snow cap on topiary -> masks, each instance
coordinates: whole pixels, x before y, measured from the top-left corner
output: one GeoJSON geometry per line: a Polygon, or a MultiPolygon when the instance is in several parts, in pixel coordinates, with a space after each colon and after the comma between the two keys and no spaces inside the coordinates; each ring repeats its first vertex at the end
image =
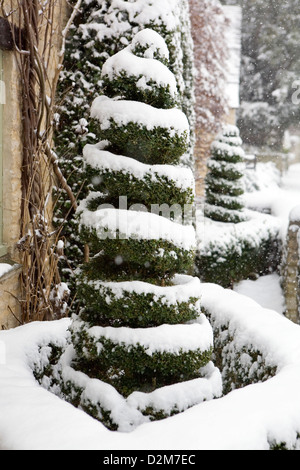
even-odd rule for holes
{"type": "Polygon", "coordinates": [[[134,54],[150,59],[156,59],[160,60],[165,64],[169,59],[169,51],[165,41],[160,34],[151,29],[144,29],[136,34],[133,39],[130,48],[134,54]]]}

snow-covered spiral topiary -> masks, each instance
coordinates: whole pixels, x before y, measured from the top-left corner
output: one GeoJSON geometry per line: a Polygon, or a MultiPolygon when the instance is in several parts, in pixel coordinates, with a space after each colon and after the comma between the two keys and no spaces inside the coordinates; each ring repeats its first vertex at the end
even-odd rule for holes
{"type": "Polygon", "coordinates": [[[124,96],[128,99],[139,101],[160,107],[169,108],[179,104],[179,96],[177,90],[177,85],[175,75],[165,66],[169,61],[169,53],[165,42],[159,34],[152,30],[146,29],[136,34],[133,41],[129,46],[117,53],[106,61],[102,69],[101,75],[103,92],[111,96],[124,96]],[[152,68],[149,70],[149,59],[159,59],[152,62],[152,68]]]}
{"type": "MultiPolygon", "coordinates": [[[[60,167],[75,195],[81,200],[86,197],[84,182],[82,150],[87,143],[93,144],[97,142],[90,126],[90,107],[95,97],[104,93],[109,96],[123,95],[125,86],[127,99],[137,100],[149,104],[155,104],[152,100],[161,99],[163,94],[169,100],[164,107],[171,107],[176,104],[187,116],[190,128],[190,139],[187,151],[179,159],[189,167],[193,166],[194,103],[193,82],[193,54],[189,20],[189,8],[188,0],[137,0],[133,1],[115,0],[82,0],[80,10],[70,30],[66,45],[64,69],[61,73],[57,101],[59,107],[57,113],[57,131],[55,135],[55,146],[60,162],[60,167]],[[131,67],[135,57],[153,58],[161,61],[155,66],[159,68],[168,63],[170,70],[166,70],[156,88],[153,85],[152,75],[158,71],[144,70],[143,61],[135,61],[135,65],[140,68],[141,76],[137,87],[132,82],[135,78],[126,66],[127,76],[119,76],[120,67],[130,55],[131,67]],[[147,44],[149,34],[154,35],[159,33],[161,40],[157,42],[155,48],[147,44]],[[113,82],[103,72],[104,63],[114,75],[113,82]],[[165,85],[169,85],[171,93],[164,93],[165,85]],[[148,34],[136,34],[148,28],[148,34]],[[112,57],[113,64],[105,61],[112,57]],[[134,94],[129,98],[130,89],[134,94]],[[129,53],[132,47],[134,55],[129,53]]],[[[58,227],[64,226],[66,264],[60,266],[62,279],[70,285],[73,297],[75,293],[73,287],[73,272],[77,264],[84,256],[84,249],[78,237],[78,228],[74,219],[69,200],[64,191],[58,188],[55,195],[55,221],[58,227]]],[[[76,0],[70,0],[72,5],[76,0]]]]}
{"type": "Polygon", "coordinates": [[[233,223],[237,223],[246,220],[242,210],[244,206],[242,198],[244,191],[242,181],[244,163],[244,151],[241,146],[242,142],[239,135],[239,130],[236,126],[230,125],[225,125],[221,133],[212,144],[211,151],[211,156],[208,162],[208,173],[205,180],[206,188],[206,196],[204,214],[208,217],[216,221],[233,223]]]}
{"type": "Polygon", "coordinates": [[[133,40],[134,45],[147,42],[147,47],[133,47],[126,48],[125,53],[133,54],[122,69],[115,67],[116,61],[109,59],[103,70],[111,96],[96,97],[91,109],[94,131],[102,141],[95,145],[87,145],[83,153],[87,184],[90,191],[77,210],[82,242],[90,246],[90,260],[77,269],[77,294],[85,307],[72,317],[70,346],[62,356],[55,370],[53,389],[58,387],[64,397],[83,409],[112,429],[127,430],[150,419],[162,418],[184,410],[196,404],[220,395],[221,385],[219,372],[211,361],[213,338],[211,326],[200,308],[198,293],[200,281],[189,274],[193,266],[195,245],[195,230],[190,219],[183,219],[184,209],[193,203],[194,181],[192,171],[177,165],[180,156],[188,145],[189,129],[186,118],[179,108],[165,106],[178,92],[169,86],[172,81],[165,65],[149,51],[162,50],[162,38],[146,29],[133,40]],[[146,84],[147,96],[156,95],[155,105],[131,100],[138,92],[141,79],[146,84]],[[114,86],[123,93],[121,97],[115,96],[114,86]],[[131,207],[119,206],[125,201],[131,207]],[[153,74],[148,81],[148,70],[153,74]],[[138,80],[127,80],[134,75],[138,80]],[[159,86],[163,91],[156,96],[159,86]]]}

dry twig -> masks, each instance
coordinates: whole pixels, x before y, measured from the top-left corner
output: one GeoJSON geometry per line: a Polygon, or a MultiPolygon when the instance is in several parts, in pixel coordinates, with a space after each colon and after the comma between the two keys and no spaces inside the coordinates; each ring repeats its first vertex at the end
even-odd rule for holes
{"type": "Polygon", "coordinates": [[[61,3],[56,0],[0,0],[1,14],[10,21],[15,47],[16,58],[19,69],[22,99],[23,145],[22,190],[22,215],[19,248],[21,253],[23,270],[22,275],[22,323],[38,320],[49,320],[59,317],[67,290],[61,295],[61,285],[58,267],[60,256],[56,248],[56,244],[61,230],[53,231],[51,225],[52,209],[51,192],[54,178],[69,197],[73,208],[76,208],[76,199],[61,172],[58,165],[58,160],[52,149],[52,140],[56,90],[63,63],[65,43],[68,31],[80,7],[82,0],[78,0],[64,29],[60,33],[55,28],[55,22],[61,3]],[[57,51],[53,44],[60,34],[61,49],[57,51]],[[57,64],[54,70],[51,65],[55,60],[57,64]]]}

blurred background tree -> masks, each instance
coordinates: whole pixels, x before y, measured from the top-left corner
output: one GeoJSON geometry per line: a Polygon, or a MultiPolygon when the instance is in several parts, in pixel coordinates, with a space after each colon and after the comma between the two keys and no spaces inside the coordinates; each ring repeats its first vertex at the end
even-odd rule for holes
{"type": "Polygon", "coordinates": [[[223,4],[232,5],[240,5],[243,10],[242,50],[241,91],[241,106],[239,114],[238,124],[244,143],[257,146],[266,146],[281,150],[285,131],[291,127],[299,124],[300,113],[298,104],[292,97],[296,90],[296,82],[300,76],[300,57],[299,53],[300,31],[300,4],[298,0],[224,0],[223,4]]]}
{"type": "Polygon", "coordinates": [[[228,50],[225,37],[227,26],[227,21],[221,3],[217,0],[189,0],[193,42],[194,42],[195,87],[195,147],[194,151],[195,167],[196,189],[197,195],[203,195],[204,187],[204,180],[206,172],[206,163],[210,153],[210,147],[215,135],[221,128],[227,108],[227,102],[224,91],[226,84],[226,63],[228,56],[228,50]]]}

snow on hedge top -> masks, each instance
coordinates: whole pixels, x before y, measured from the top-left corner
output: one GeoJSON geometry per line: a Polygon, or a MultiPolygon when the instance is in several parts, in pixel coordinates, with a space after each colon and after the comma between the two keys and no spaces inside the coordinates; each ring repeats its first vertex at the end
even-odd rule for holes
{"type": "Polygon", "coordinates": [[[141,281],[131,281],[117,282],[93,280],[86,282],[89,284],[100,290],[102,287],[110,289],[115,297],[119,299],[124,297],[124,292],[128,293],[147,294],[153,294],[165,304],[169,305],[173,305],[177,303],[186,302],[192,297],[197,298],[200,287],[200,282],[199,278],[186,275],[176,275],[172,286],[164,286],[164,287],[141,281]]]}
{"type": "Polygon", "coordinates": [[[135,34],[130,47],[133,53],[137,48],[142,47],[144,50],[144,57],[150,59],[154,59],[155,55],[157,55],[165,60],[169,60],[169,51],[165,41],[162,36],[155,31],[147,28],[135,34]]]}
{"type": "Polygon", "coordinates": [[[100,401],[104,409],[111,410],[111,417],[115,423],[118,423],[120,432],[128,432],[132,430],[132,427],[138,426],[150,420],[143,416],[139,410],[131,406],[129,406],[123,396],[111,385],[103,381],[90,377],[78,370],[76,370],[71,366],[73,357],[74,350],[72,345],[70,345],[63,354],[61,360],[62,366],[61,371],[62,377],[65,383],[74,383],[78,388],[83,390],[81,397],[82,401],[89,401],[93,403],[96,403],[100,401]]]}
{"type": "Polygon", "coordinates": [[[170,94],[174,97],[177,93],[177,83],[174,74],[163,64],[158,60],[150,58],[145,58],[137,56],[132,52],[131,45],[117,53],[111,57],[104,63],[101,74],[102,78],[108,77],[111,80],[115,79],[117,75],[122,76],[122,72],[128,76],[143,77],[138,80],[136,84],[138,88],[143,88],[148,87],[147,83],[151,81],[163,87],[169,87],[170,94]]]}
{"type": "Polygon", "coordinates": [[[128,396],[127,403],[135,409],[145,409],[150,408],[159,411],[164,410],[168,413],[171,414],[174,407],[181,412],[192,406],[211,399],[222,396],[222,380],[220,372],[210,361],[205,367],[201,368],[202,377],[162,387],[151,392],[146,393],[137,391],[128,396]]]}
{"type": "Polygon", "coordinates": [[[138,179],[143,179],[146,175],[150,176],[152,181],[158,180],[156,178],[163,177],[172,180],[177,187],[184,189],[194,188],[194,178],[192,170],[184,167],[169,165],[147,165],[132,158],[112,153],[103,149],[103,142],[94,145],[88,144],[86,145],[83,150],[84,163],[95,169],[126,173],[130,174],[138,179]]]}
{"type": "Polygon", "coordinates": [[[195,229],[191,226],[185,226],[174,222],[165,217],[160,216],[154,213],[140,211],[110,208],[103,208],[93,212],[83,208],[80,218],[80,225],[96,230],[97,235],[100,239],[111,238],[111,233],[114,239],[117,237],[117,232],[119,232],[121,239],[154,240],[162,239],[175,245],[183,249],[190,250],[195,247],[195,229]],[[108,229],[110,234],[106,233],[108,229]]]}
{"type": "Polygon", "coordinates": [[[86,328],[86,323],[76,319],[72,322],[72,332],[76,334],[76,332],[81,333],[84,328],[87,332],[88,336],[92,338],[97,342],[104,338],[110,340],[115,343],[124,345],[128,347],[139,345],[143,347],[148,355],[159,352],[177,354],[194,350],[209,350],[213,344],[213,334],[211,325],[203,313],[200,315],[196,323],[189,324],[171,325],[165,324],[157,327],[145,328],[138,328],[118,327],[120,328],[95,326],[87,329],[86,328]]]}
{"type": "Polygon", "coordinates": [[[300,205],[296,205],[291,211],[289,215],[289,221],[292,222],[300,222],[300,205]]]}
{"type": "Polygon", "coordinates": [[[141,126],[145,126],[148,130],[152,130],[157,127],[168,128],[171,134],[175,131],[180,134],[189,133],[189,124],[187,118],[183,112],[177,108],[167,109],[160,109],[154,108],[150,105],[141,102],[122,100],[115,100],[103,95],[96,98],[93,103],[91,109],[91,117],[99,120],[101,129],[105,130],[110,128],[111,120],[114,120],[119,127],[126,126],[130,121],[141,126]]]}
{"type": "Polygon", "coordinates": [[[234,125],[230,124],[224,124],[222,130],[222,131],[219,136],[236,137],[240,137],[240,132],[238,127],[234,125]]]}
{"type": "Polygon", "coordinates": [[[244,151],[241,147],[218,141],[214,141],[210,149],[220,155],[226,155],[231,157],[238,156],[242,159],[244,159],[245,155],[244,151]]]}
{"type": "Polygon", "coordinates": [[[208,283],[201,283],[199,292],[203,307],[212,317],[215,326],[227,329],[234,339],[236,347],[241,351],[245,348],[249,348],[253,351],[259,351],[263,356],[266,364],[277,367],[277,374],[285,367],[289,367],[293,364],[298,364],[299,368],[300,352],[297,342],[300,334],[300,328],[281,314],[271,309],[265,309],[258,304],[253,300],[245,295],[240,294],[228,289],[224,289],[217,285],[208,283]]]}
{"type": "Polygon", "coordinates": [[[270,215],[244,209],[244,213],[247,219],[246,221],[235,224],[215,222],[208,218],[203,216],[201,211],[197,211],[197,247],[200,253],[206,256],[215,251],[219,253],[221,257],[230,250],[231,253],[234,250],[241,251],[241,241],[246,241],[247,245],[254,248],[260,246],[263,241],[269,239],[270,235],[276,237],[280,229],[280,220],[270,215]]]}

